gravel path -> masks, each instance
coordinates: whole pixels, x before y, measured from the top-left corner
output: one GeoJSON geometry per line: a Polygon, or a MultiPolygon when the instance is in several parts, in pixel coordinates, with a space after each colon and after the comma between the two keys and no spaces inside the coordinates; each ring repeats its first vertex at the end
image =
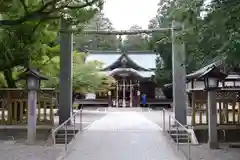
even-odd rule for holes
{"type": "MultiPolygon", "coordinates": [[[[37,145],[27,145],[14,143],[10,144],[9,145],[10,141],[8,141],[7,144],[2,142],[2,144],[0,141],[0,160],[52,160],[53,152],[53,151],[51,146],[43,145],[41,143],[37,145]]],[[[64,150],[63,146],[61,145],[57,145],[56,149],[56,153],[59,154],[64,150]]]]}
{"type": "MultiPolygon", "coordinates": [[[[220,144],[220,149],[214,150],[209,150],[208,145],[206,144],[200,144],[202,145],[191,146],[191,154],[192,160],[240,160],[240,149],[235,148],[229,148],[227,144],[220,144]]],[[[182,146],[180,147],[186,154],[187,152],[187,146],[182,146]]]]}
{"type": "MultiPolygon", "coordinates": [[[[0,141],[0,160],[53,160],[53,147],[46,142],[40,141],[37,142],[36,145],[26,145],[24,144],[25,140],[17,140],[17,144],[15,141],[0,141]]],[[[97,120],[108,114],[103,112],[89,111],[84,110],[83,115],[82,122],[83,120],[83,126],[85,127],[97,120]]],[[[56,155],[58,155],[62,152],[64,151],[64,146],[62,145],[56,145],[56,155]]],[[[76,120],[76,127],[81,126],[77,123],[79,122],[79,117],[77,117],[76,120]]]]}

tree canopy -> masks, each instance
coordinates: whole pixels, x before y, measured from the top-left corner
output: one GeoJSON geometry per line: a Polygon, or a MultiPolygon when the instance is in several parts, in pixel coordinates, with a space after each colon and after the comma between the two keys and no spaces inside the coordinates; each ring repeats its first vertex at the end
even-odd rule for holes
{"type": "MultiPolygon", "coordinates": [[[[22,84],[17,79],[18,74],[25,68],[33,66],[38,66],[42,68],[43,72],[53,78],[43,84],[46,86],[50,86],[58,83],[59,61],[58,33],[60,16],[68,22],[77,27],[100,30],[114,30],[111,22],[101,11],[103,4],[103,0],[44,0],[2,0],[0,3],[1,20],[0,21],[0,35],[0,81],[2,86],[14,88],[22,84]],[[48,72],[49,67],[52,72],[48,72]]],[[[230,68],[235,70],[239,69],[240,33],[240,22],[238,21],[240,14],[240,4],[234,0],[226,0],[222,1],[214,0],[209,1],[203,0],[160,0],[158,6],[159,8],[156,15],[149,23],[149,28],[169,27],[173,19],[178,21],[184,24],[185,29],[180,36],[186,45],[186,67],[188,73],[193,71],[203,66],[215,57],[226,58],[225,64],[230,68]]],[[[127,36],[123,43],[126,49],[131,50],[139,50],[152,49],[157,50],[159,54],[156,67],[156,82],[171,82],[171,73],[172,67],[171,58],[171,35],[168,31],[148,36],[144,35],[134,35],[127,36]]],[[[76,35],[74,40],[75,44],[74,48],[77,52],[87,45],[90,49],[111,50],[115,50],[119,44],[117,36],[84,35],[80,33],[76,35]]],[[[99,75],[95,75],[99,69],[100,64],[94,64],[85,62],[79,60],[78,65],[74,64],[74,76],[77,83],[82,88],[81,92],[92,90],[82,86],[93,86],[93,81],[98,82],[101,84],[105,83],[106,78],[99,75]],[[87,79],[94,80],[87,83],[87,79]],[[95,74],[87,74],[91,72],[95,74]],[[100,77],[101,80],[96,79],[100,77]]],[[[142,28],[134,24],[130,29],[135,31],[142,28]]],[[[94,86],[94,90],[99,87],[94,86]]]]}
{"type": "MultiPolygon", "coordinates": [[[[239,41],[240,32],[239,27],[240,23],[236,20],[240,17],[239,11],[240,5],[237,1],[231,0],[218,1],[218,0],[207,1],[203,0],[174,0],[176,1],[161,0],[159,3],[159,7],[157,15],[149,23],[149,28],[164,27],[170,26],[173,19],[178,21],[184,24],[185,30],[181,35],[186,45],[186,58],[187,56],[186,67],[188,73],[202,67],[217,57],[221,59],[226,58],[225,65],[233,69],[239,68],[240,53],[239,55],[240,48],[239,41]]],[[[169,77],[169,71],[171,71],[171,36],[168,32],[156,35],[156,34],[151,37],[151,48],[157,48],[164,63],[164,69],[167,73],[166,77],[169,77]]],[[[156,77],[163,77],[160,67],[158,68],[156,77]]]]}
{"type": "MultiPolygon", "coordinates": [[[[118,44],[118,41],[116,36],[114,35],[93,35],[95,34],[88,35],[81,33],[74,35],[74,47],[77,49],[81,49],[86,46],[88,49],[93,50],[115,50],[118,44]]],[[[108,18],[106,18],[102,12],[98,12],[100,13],[95,14],[93,18],[86,24],[85,29],[92,30],[114,30],[114,29],[111,22],[108,18]]]]}
{"type": "MultiPolygon", "coordinates": [[[[109,24],[104,24],[103,27],[110,26],[111,28],[111,22],[102,15],[100,11],[103,4],[101,0],[94,0],[90,1],[82,0],[68,0],[64,1],[58,0],[49,0],[45,1],[35,0],[11,0],[9,1],[0,1],[1,6],[0,10],[2,18],[0,21],[0,32],[1,35],[0,40],[0,83],[1,87],[15,88],[16,87],[24,87],[25,83],[24,81],[18,79],[18,75],[27,68],[35,67],[39,68],[41,72],[49,78],[49,80],[42,83],[42,87],[58,87],[59,79],[59,58],[60,52],[58,42],[59,21],[61,16],[68,22],[78,27],[91,26],[93,22],[91,22],[92,18],[99,16],[104,20],[100,20],[101,23],[105,21],[109,24]]],[[[87,92],[102,91],[108,88],[113,81],[112,77],[104,75],[100,75],[99,71],[101,67],[101,63],[96,61],[94,62],[85,62],[87,54],[75,51],[74,55],[73,72],[73,88],[74,92],[79,92],[83,93],[87,92]]],[[[87,38],[82,35],[79,39],[87,38]]]]}
{"type": "MultiPolygon", "coordinates": [[[[149,49],[148,35],[144,34],[139,34],[135,35],[127,35],[125,40],[123,42],[124,48],[127,50],[145,50],[149,49]]],[[[129,30],[135,31],[136,30],[141,30],[142,28],[143,27],[136,25],[132,25],[134,26],[131,26],[129,30]]]]}
{"type": "Polygon", "coordinates": [[[79,24],[79,19],[84,20],[82,19],[87,19],[88,21],[90,14],[89,15],[90,12],[94,14],[97,11],[101,10],[103,4],[103,0],[46,0],[1,0],[0,3],[0,11],[1,15],[0,26],[13,25],[19,25],[30,21],[49,20],[59,19],[62,16],[73,21],[77,24],[79,24]]]}

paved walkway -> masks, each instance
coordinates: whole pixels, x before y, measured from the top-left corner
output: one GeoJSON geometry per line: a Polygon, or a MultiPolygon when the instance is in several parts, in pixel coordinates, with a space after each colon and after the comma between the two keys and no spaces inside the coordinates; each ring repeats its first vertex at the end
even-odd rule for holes
{"type": "Polygon", "coordinates": [[[125,112],[121,113],[110,113],[106,116],[90,125],[86,131],[82,135],[78,135],[73,145],[73,149],[70,153],[64,160],[75,160],[79,159],[84,160],[181,160],[176,154],[175,149],[172,149],[168,139],[164,136],[159,126],[145,118],[144,116],[139,113],[135,112],[125,112]]]}

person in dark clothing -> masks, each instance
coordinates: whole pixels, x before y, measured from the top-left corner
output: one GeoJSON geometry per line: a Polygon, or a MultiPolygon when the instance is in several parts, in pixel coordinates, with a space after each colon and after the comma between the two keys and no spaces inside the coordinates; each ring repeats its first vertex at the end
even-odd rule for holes
{"type": "Polygon", "coordinates": [[[142,103],[143,107],[146,107],[147,105],[147,101],[146,97],[147,99],[146,94],[143,94],[142,97],[142,103]]]}

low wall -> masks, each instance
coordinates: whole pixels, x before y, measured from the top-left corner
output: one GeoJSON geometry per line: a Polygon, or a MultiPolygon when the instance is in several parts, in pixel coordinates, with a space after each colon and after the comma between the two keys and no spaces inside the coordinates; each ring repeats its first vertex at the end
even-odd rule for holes
{"type": "MultiPolygon", "coordinates": [[[[18,127],[14,128],[15,127],[11,128],[1,128],[0,131],[0,140],[26,140],[27,138],[27,128],[16,128],[18,127]]],[[[38,128],[36,132],[36,140],[40,140],[47,141],[49,136],[51,133],[51,129],[47,128],[38,128]]]]}
{"type": "MultiPolygon", "coordinates": [[[[219,142],[240,142],[240,129],[227,129],[223,130],[218,130],[218,138],[219,142]]],[[[197,129],[199,130],[194,130],[194,131],[199,143],[207,143],[208,141],[208,130],[206,129],[197,129]]]]}

